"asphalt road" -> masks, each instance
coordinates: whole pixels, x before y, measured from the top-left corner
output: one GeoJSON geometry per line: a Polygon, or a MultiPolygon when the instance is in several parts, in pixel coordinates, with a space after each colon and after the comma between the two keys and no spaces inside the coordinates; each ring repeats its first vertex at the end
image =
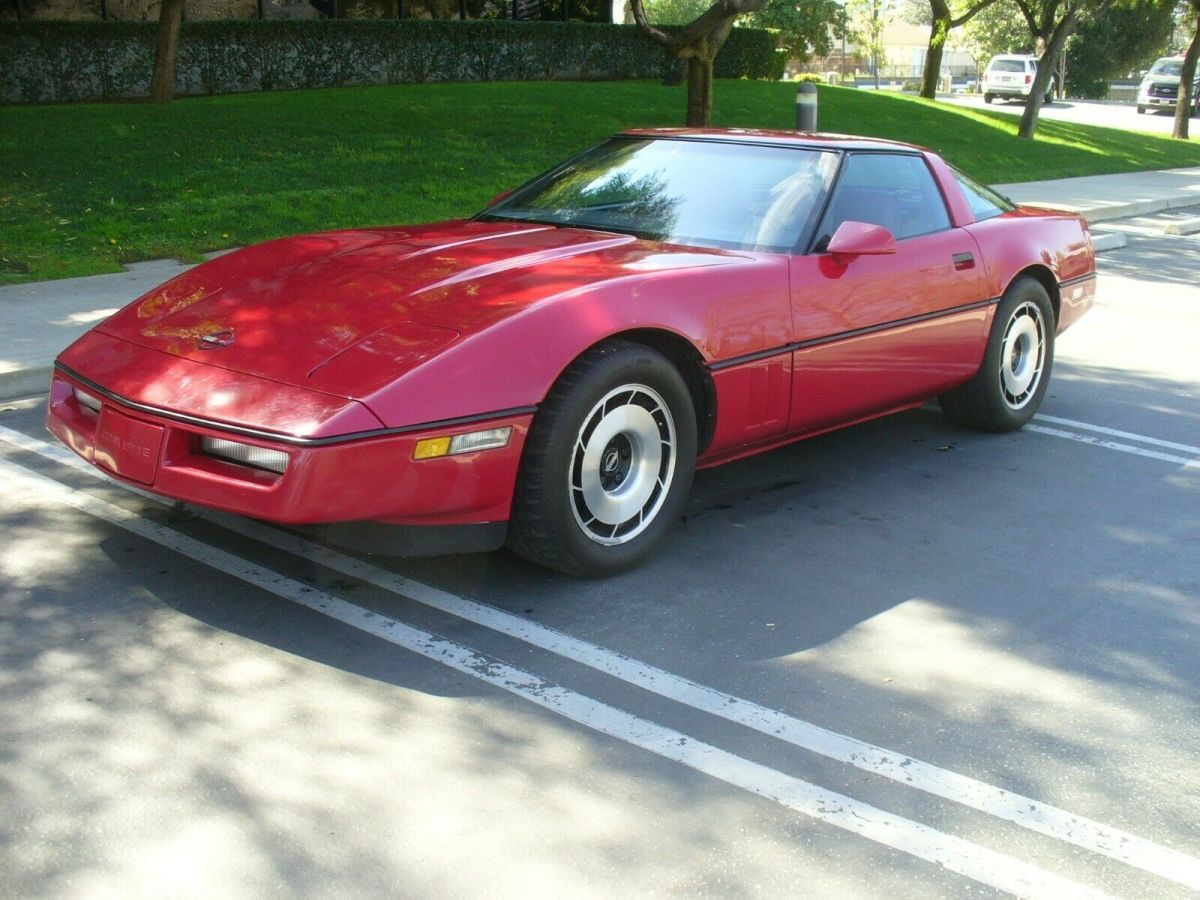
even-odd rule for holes
{"type": "MultiPolygon", "coordinates": [[[[1105,103],[1073,99],[1054,102],[1043,106],[1040,113],[1041,117],[1083,124],[1171,135],[1173,128],[1173,110],[1155,110],[1139,116],[1133,104],[1105,103]]],[[[996,100],[987,106],[980,95],[955,95],[938,98],[952,104],[999,112],[1020,117],[1025,109],[1022,102],[996,100]]],[[[1200,139],[1200,119],[1193,117],[1189,131],[1191,139],[1200,139]]]]}
{"type": "Polygon", "coordinates": [[[666,550],[635,573],[586,583],[536,569],[503,552],[422,562],[355,559],[255,523],[167,508],[84,472],[42,432],[40,400],[5,404],[0,412],[0,895],[16,897],[195,896],[607,897],[637,895],[876,897],[1074,896],[1191,897],[1200,887],[1200,570],[1195,549],[1200,542],[1200,237],[1161,237],[1162,217],[1120,223],[1131,245],[1103,257],[1099,306],[1061,339],[1051,391],[1036,422],[1017,435],[989,436],[954,428],[931,406],[700,474],[686,516],[666,550]]]}

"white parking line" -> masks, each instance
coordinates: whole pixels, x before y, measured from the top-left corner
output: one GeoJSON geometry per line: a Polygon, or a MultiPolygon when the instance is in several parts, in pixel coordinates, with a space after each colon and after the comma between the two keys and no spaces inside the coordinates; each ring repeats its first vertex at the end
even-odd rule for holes
{"type": "MultiPolygon", "coordinates": [[[[854,738],[718,690],[487,605],[426,585],[346,554],[251,520],[200,510],[199,515],[230,530],[457,617],[572,660],[647,691],[735,723],[790,744],[919,790],[969,807],[1033,831],[1200,890],[1200,859],[1042,802],[854,738]]],[[[48,444],[0,426],[0,440],[108,481],[104,476],[64,447],[48,444]]]]}
{"type": "Polygon", "coordinates": [[[1200,447],[1158,439],[1129,432],[1039,413],[1033,417],[1035,421],[1049,423],[1107,435],[1148,445],[1170,449],[1200,457],[1200,447]]]}
{"type": "Polygon", "coordinates": [[[39,499],[67,505],[245,582],[520,697],[579,724],[688,767],[820,821],[932,863],[994,888],[1027,898],[1103,898],[1107,894],[1011,857],[758,764],[476,652],[471,648],[353,604],[142,517],[5,460],[0,460],[0,473],[12,483],[33,491],[39,499]]]}
{"type": "Polygon", "coordinates": [[[1200,459],[1184,457],[1113,441],[1097,437],[1034,424],[1027,424],[1024,430],[1112,450],[1175,464],[1187,468],[1200,469],[1200,459]]]}

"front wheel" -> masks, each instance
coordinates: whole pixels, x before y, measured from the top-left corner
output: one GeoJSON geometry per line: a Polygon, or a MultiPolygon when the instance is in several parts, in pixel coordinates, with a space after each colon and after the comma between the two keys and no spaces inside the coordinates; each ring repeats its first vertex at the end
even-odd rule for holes
{"type": "Polygon", "coordinates": [[[1049,298],[1043,285],[1031,277],[1023,277],[1013,283],[1003,297],[995,314],[981,368],[975,376],[965,384],[939,397],[939,402],[946,416],[955,423],[987,431],[1002,432],[1020,429],[1034,416],[1047,389],[1053,361],[1055,322],[1049,298]]]}
{"type": "Polygon", "coordinates": [[[510,522],[509,545],[516,552],[534,562],[577,576],[610,575],[633,566],[651,551],[680,514],[690,488],[696,458],[696,418],[691,395],[679,371],[661,353],[639,344],[617,339],[594,347],[574,362],[554,386],[534,419],[524,450],[510,522]]]}
{"type": "Polygon", "coordinates": [[[1136,108],[1137,114],[1142,115],[1146,114],[1146,107],[1142,105],[1138,105],[1136,108]]]}

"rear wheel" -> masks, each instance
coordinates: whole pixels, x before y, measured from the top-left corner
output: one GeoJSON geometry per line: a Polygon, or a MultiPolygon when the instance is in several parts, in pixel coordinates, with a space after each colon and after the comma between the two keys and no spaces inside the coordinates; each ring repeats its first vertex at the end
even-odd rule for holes
{"type": "Polygon", "coordinates": [[[994,99],[994,94],[985,92],[983,97],[985,104],[991,104],[994,99]]]}
{"type": "Polygon", "coordinates": [[[1138,105],[1136,108],[1137,114],[1142,115],[1146,114],[1146,107],[1142,105],[1138,105]]]}
{"type": "Polygon", "coordinates": [[[979,371],[969,382],[939,397],[939,402],[947,417],[958,424],[989,431],[1000,432],[1016,430],[1025,425],[1037,411],[1047,389],[1053,360],[1055,322],[1049,298],[1044,287],[1033,278],[1023,277],[1010,286],[996,311],[982,365],[979,371]]]}
{"type": "Polygon", "coordinates": [[[691,484],[696,454],[696,419],[691,396],[682,377],[669,360],[652,349],[627,341],[611,341],[593,348],[576,360],[556,383],[535,418],[526,443],[510,521],[509,546],[531,561],[572,574],[588,576],[608,575],[630,567],[649,554],[680,514],[691,484]]]}

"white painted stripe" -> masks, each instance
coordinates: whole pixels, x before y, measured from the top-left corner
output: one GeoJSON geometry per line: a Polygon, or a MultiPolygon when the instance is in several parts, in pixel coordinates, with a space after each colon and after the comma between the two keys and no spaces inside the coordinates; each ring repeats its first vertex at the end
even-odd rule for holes
{"type": "Polygon", "coordinates": [[[273,594],[520,697],[575,722],[775,802],[810,817],[929,862],[993,888],[1027,898],[1101,898],[1109,895],[1025,862],[766,767],[551,682],[432,633],[423,631],[353,604],[149,520],[127,510],[61,484],[8,461],[0,460],[0,472],[10,481],[36,492],[38,499],[64,504],[273,594]]]}
{"type": "Polygon", "coordinates": [[[1197,456],[1200,456],[1200,447],[1163,440],[1129,432],[1039,413],[1034,416],[1034,420],[1103,434],[1148,445],[1166,448],[1197,456]]]}
{"type": "MultiPolygon", "coordinates": [[[[629,657],[500,610],[410,579],[381,567],[249,519],[197,509],[199,515],[237,533],[473,623],[567,658],[640,688],[804,749],[1013,823],[1027,829],[1200,890],[1200,859],[1042,802],[854,738],[706,686],[629,657]]],[[[104,475],[65,448],[40,442],[0,426],[0,439],[107,480],[104,475]]]]}
{"type": "Polygon", "coordinates": [[[1096,437],[1039,425],[1027,424],[1024,430],[1065,439],[1085,444],[1175,464],[1188,468],[1200,469],[1200,458],[1188,458],[1096,437]]]}

